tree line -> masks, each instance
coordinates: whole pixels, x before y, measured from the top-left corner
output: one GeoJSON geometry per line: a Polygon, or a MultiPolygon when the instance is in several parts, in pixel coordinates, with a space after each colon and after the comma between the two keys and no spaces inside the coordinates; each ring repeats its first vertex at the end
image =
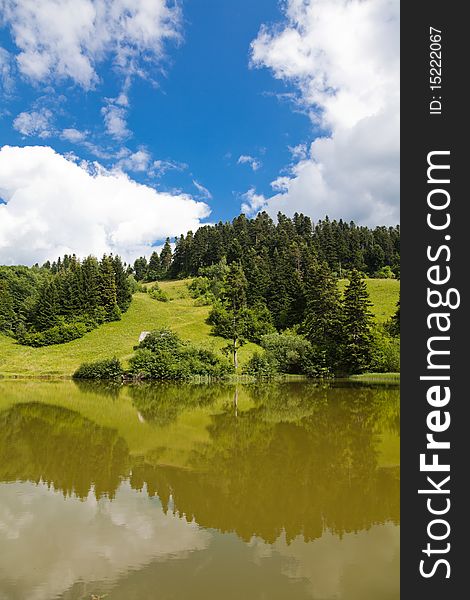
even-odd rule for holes
{"type": "Polygon", "coordinates": [[[66,342],[80,337],[90,330],[107,321],[119,320],[122,313],[128,309],[132,298],[132,282],[126,272],[126,268],[119,256],[104,255],[100,261],[91,255],[81,261],[74,255],[66,255],[53,263],[47,262],[41,267],[37,265],[30,268],[21,266],[9,267],[0,267],[0,331],[16,338],[22,345],[40,346],[66,342]]]}
{"type": "Polygon", "coordinates": [[[191,231],[175,239],[174,252],[168,238],[160,254],[154,251],[148,260],[143,256],[136,260],[131,270],[138,281],[152,281],[162,279],[175,279],[196,276],[201,269],[217,263],[225,257],[228,263],[237,262],[242,264],[249,281],[258,280],[257,287],[269,286],[268,278],[275,280],[297,272],[304,273],[310,257],[314,255],[319,262],[326,262],[329,268],[340,277],[355,268],[371,277],[399,277],[400,266],[400,228],[380,226],[373,229],[340,220],[330,221],[328,217],[314,224],[308,216],[296,213],[291,219],[279,212],[276,224],[266,212],[261,212],[252,220],[242,214],[229,222],[202,226],[195,233],[191,231]]]}

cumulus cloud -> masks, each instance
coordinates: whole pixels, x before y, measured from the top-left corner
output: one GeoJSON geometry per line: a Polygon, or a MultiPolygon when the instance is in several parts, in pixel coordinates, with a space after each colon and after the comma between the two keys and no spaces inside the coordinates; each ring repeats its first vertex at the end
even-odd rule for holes
{"type": "Polygon", "coordinates": [[[85,140],[87,136],[87,132],[81,131],[74,128],[66,128],[62,130],[61,135],[62,139],[75,143],[81,142],[85,140]]]}
{"type": "MultiPolygon", "coordinates": [[[[297,104],[301,104],[311,118],[325,133],[311,143],[308,150],[298,146],[291,149],[297,162],[292,168],[289,177],[278,178],[272,185],[277,194],[265,199],[262,208],[274,214],[279,210],[289,213],[302,211],[320,218],[327,214],[333,218],[353,219],[363,224],[394,223],[398,222],[399,186],[399,6],[398,0],[316,0],[306,3],[301,0],[289,0],[286,4],[286,20],[282,27],[270,28],[263,26],[251,46],[251,66],[268,67],[276,78],[294,86],[297,104]]],[[[250,211],[256,213],[260,204],[259,198],[250,211]]]]}
{"type": "Polygon", "coordinates": [[[4,22],[9,26],[12,38],[19,51],[16,56],[17,66],[22,75],[35,82],[62,79],[69,79],[85,89],[92,89],[99,81],[96,65],[110,58],[117,69],[139,75],[146,75],[150,67],[162,58],[164,41],[171,39],[179,40],[180,10],[178,5],[162,0],[63,0],[59,3],[55,0],[0,0],[0,10],[4,22]]]}
{"type": "Polygon", "coordinates": [[[43,108],[43,109],[20,113],[13,121],[13,127],[20,133],[25,136],[36,136],[42,138],[49,138],[53,133],[53,128],[51,124],[52,113],[49,109],[43,108]]]}
{"type": "Polygon", "coordinates": [[[121,140],[129,137],[131,134],[127,126],[127,109],[112,100],[109,100],[106,106],[104,106],[101,110],[104,120],[105,126],[107,133],[117,140],[121,140]]]}
{"type": "Polygon", "coordinates": [[[245,164],[249,165],[252,169],[254,171],[258,170],[261,166],[261,162],[257,159],[250,155],[242,155],[237,159],[237,164],[245,164]]]}
{"type": "Polygon", "coordinates": [[[144,149],[140,149],[135,152],[131,152],[126,149],[123,152],[123,157],[117,162],[115,166],[120,169],[125,171],[142,172],[147,171],[151,160],[151,156],[148,151],[144,149]]]}
{"type": "Polygon", "coordinates": [[[202,220],[211,213],[208,205],[183,193],[170,194],[136,182],[120,171],[106,171],[96,163],[91,170],[88,165],[67,159],[47,146],[14,147],[4,146],[0,151],[0,196],[6,204],[0,204],[0,264],[30,264],[55,258],[65,253],[75,253],[81,257],[90,253],[100,256],[105,252],[115,252],[129,261],[142,254],[151,254],[153,242],[198,228],[202,220]]]}

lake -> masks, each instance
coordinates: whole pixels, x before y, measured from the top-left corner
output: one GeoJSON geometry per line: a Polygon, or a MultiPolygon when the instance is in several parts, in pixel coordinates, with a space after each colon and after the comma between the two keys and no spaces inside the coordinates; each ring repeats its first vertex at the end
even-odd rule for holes
{"type": "Polygon", "coordinates": [[[0,380],[0,600],[90,600],[93,595],[111,600],[399,600],[399,388],[341,383],[325,384],[299,382],[253,385],[178,385],[102,386],[66,381],[0,380]]]}

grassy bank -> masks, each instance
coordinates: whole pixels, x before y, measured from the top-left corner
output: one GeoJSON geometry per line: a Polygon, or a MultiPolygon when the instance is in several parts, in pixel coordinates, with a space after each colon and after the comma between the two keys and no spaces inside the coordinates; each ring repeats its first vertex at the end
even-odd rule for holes
{"type": "MultiPolygon", "coordinates": [[[[143,331],[165,326],[175,330],[183,339],[218,350],[226,344],[224,339],[210,335],[211,328],[205,322],[210,310],[210,306],[197,306],[189,296],[186,281],[161,282],[161,287],[170,297],[170,302],[159,302],[142,293],[135,294],[131,306],[120,321],[105,324],[81,338],[65,344],[38,348],[33,348],[19,345],[12,339],[0,334],[0,376],[24,376],[69,377],[81,363],[115,356],[125,363],[133,353],[133,348],[138,342],[139,334],[143,331]]],[[[367,283],[376,320],[383,323],[394,313],[399,291],[399,282],[392,280],[379,280],[369,279],[367,283]]],[[[257,347],[251,343],[241,348],[239,356],[241,366],[247,361],[257,347]]],[[[343,288],[345,282],[340,282],[343,288]]]]}

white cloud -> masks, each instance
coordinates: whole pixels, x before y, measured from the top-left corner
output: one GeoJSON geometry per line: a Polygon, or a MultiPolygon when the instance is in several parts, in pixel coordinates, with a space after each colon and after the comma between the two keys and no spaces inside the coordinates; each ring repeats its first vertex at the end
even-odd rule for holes
{"type": "Polygon", "coordinates": [[[20,133],[25,136],[37,136],[41,138],[47,138],[51,136],[53,132],[53,127],[51,126],[52,112],[49,110],[44,108],[37,111],[25,112],[20,113],[13,121],[13,127],[20,133]]]}
{"type": "Polygon", "coordinates": [[[87,132],[80,131],[74,128],[64,128],[61,133],[61,137],[73,143],[81,142],[85,140],[87,136],[87,132]]]}
{"type": "Polygon", "coordinates": [[[132,134],[127,127],[127,110],[122,106],[115,103],[110,99],[106,105],[101,110],[104,120],[106,131],[113,137],[118,140],[124,139],[130,136],[132,134]]]}
{"type": "Polygon", "coordinates": [[[182,171],[186,170],[189,166],[187,164],[175,161],[167,160],[155,160],[152,164],[151,169],[149,175],[153,177],[161,177],[167,172],[171,170],[182,171]]]}
{"type": "Polygon", "coordinates": [[[258,170],[262,165],[262,163],[257,159],[249,155],[242,155],[237,159],[237,164],[248,164],[252,169],[254,171],[258,170]]]}
{"type": "Polygon", "coordinates": [[[298,160],[302,160],[306,158],[308,153],[308,151],[307,144],[303,143],[302,143],[295,146],[288,146],[288,148],[291,154],[293,159],[298,160]]]}
{"type": "Polygon", "coordinates": [[[125,171],[142,172],[147,171],[151,160],[151,156],[148,151],[144,149],[140,149],[135,152],[130,152],[125,149],[123,153],[124,157],[117,162],[115,166],[120,169],[125,171]]]}
{"type": "Polygon", "coordinates": [[[95,163],[92,173],[86,166],[65,158],[49,147],[4,147],[0,151],[0,196],[7,204],[0,204],[0,264],[30,264],[74,252],[81,257],[90,253],[100,256],[105,252],[115,252],[129,261],[142,254],[150,254],[155,241],[197,229],[210,212],[208,205],[183,193],[171,194],[137,183],[120,171],[108,172],[95,163]]]}
{"type": "Polygon", "coordinates": [[[12,70],[12,59],[10,53],[6,50],[0,46],[0,89],[7,93],[11,92],[14,86],[14,82],[12,70]]]}
{"type": "Polygon", "coordinates": [[[244,202],[242,203],[241,210],[243,213],[250,214],[255,214],[260,211],[266,208],[267,200],[262,194],[256,194],[255,188],[250,188],[246,193],[242,195],[244,202]]]}
{"type": "Polygon", "coordinates": [[[163,0],[60,0],[40,0],[0,0],[0,10],[4,22],[9,26],[13,40],[19,51],[16,58],[19,71],[34,83],[68,78],[85,89],[92,89],[99,80],[96,68],[101,61],[111,59],[115,67],[123,72],[146,76],[150,68],[162,58],[164,41],[169,39],[178,40],[181,16],[179,7],[163,0]]]}
{"type": "MultiPolygon", "coordinates": [[[[283,27],[270,29],[263,26],[251,46],[251,66],[270,68],[276,78],[294,85],[297,91],[296,99],[309,113],[313,121],[327,132],[311,144],[307,154],[301,155],[299,147],[292,148],[297,164],[293,167],[289,178],[278,178],[272,185],[277,194],[265,200],[263,207],[274,215],[279,209],[290,214],[296,211],[303,211],[317,218],[327,215],[334,218],[353,219],[364,224],[397,223],[399,212],[399,5],[398,0],[316,0],[306,3],[301,0],[288,0],[286,7],[286,21],[283,27]]],[[[254,204],[251,213],[259,210],[254,204]]]]}
{"type": "Polygon", "coordinates": [[[204,186],[197,181],[193,179],[193,184],[197,189],[199,192],[201,198],[209,200],[212,199],[212,195],[210,191],[204,186]]]}

